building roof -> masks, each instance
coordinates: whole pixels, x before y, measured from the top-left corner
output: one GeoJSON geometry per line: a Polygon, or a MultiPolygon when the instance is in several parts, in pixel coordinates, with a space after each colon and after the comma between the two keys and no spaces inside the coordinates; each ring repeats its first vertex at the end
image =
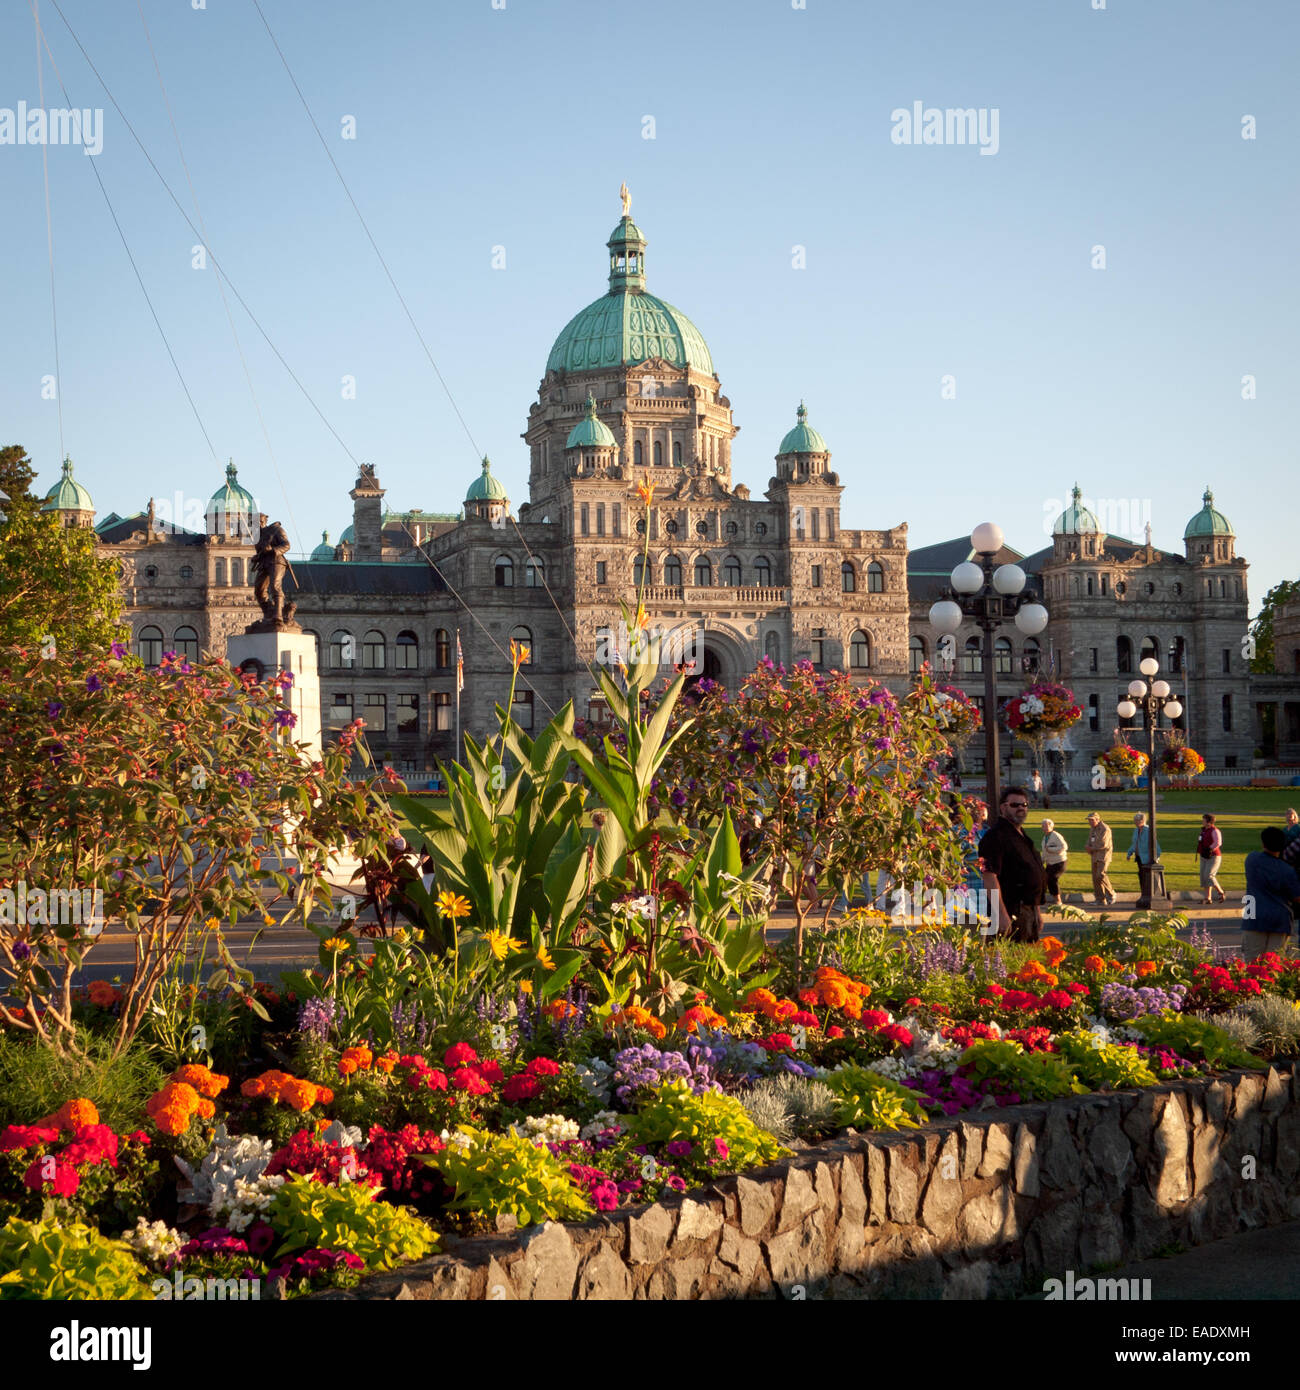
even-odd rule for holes
{"type": "Polygon", "coordinates": [[[322,534],[321,544],[313,549],[310,558],[312,562],[334,562],[334,548],[329,541],[329,534],[326,529],[322,534]]]}
{"type": "Polygon", "coordinates": [[[1213,535],[1235,536],[1233,529],[1227,518],[1213,507],[1213,494],[1208,485],[1203,495],[1203,508],[1188,521],[1184,534],[1184,539],[1213,535]]]}
{"type": "Polygon", "coordinates": [[[346,565],[312,560],[293,563],[292,574],[286,577],[286,589],[306,595],[317,594],[344,595],[416,595],[447,591],[441,577],[430,564],[396,564],[388,562],[354,561],[346,565]]]}
{"type": "MultiPolygon", "coordinates": [[[[127,518],[112,512],[94,528],[96,536],[105,544],[114,545],[129,542],[133,535],[142,532],[147,532],[148,520],[146,513],[138,511],[127,518]]],[[[169,522],[162,529],[154,531],[159,543],[193,546],[207,544],[206,534],[193,532],[169,522]]]]}
{"type": "Polygon", "coordinates": [[[1057,519],[1053,526],[1053,535],[1091,533],[1099,533],[1101,529],[1100,524],[1095,514],[1083,504],[1081,488],[1076,484],[1073,489],[1071,502],[1057,519]]]}
{"type": "Polygon", "coordinates": [[[94,512],[94,505],[89,493],[73,476],[73,464],[70,456],[63,459],[61,479],[47,493],[41,510],[45,511],[66,510],[94,512]]]}
{"type": "Polygon", "coordinates": [[[797,424],[782,438],[778,451],[778,455],[805,453],[829,453],[826,443],[820,433],[808,424],[806,407],[801,400],[797,410],[797,424]]]}
{"type": "Polygon", "coordinates": [[[710,353],[702,334],[682,311],[645,291],[644,256],[645,238],[629,216],[624,216],[606,244],[610,251],[609,291],[575,315],[558,335],[548,357],[546,371],[575,371],[635,365],[657,356],[673,367],[690,366],[710,376],[716,375],[710,353]]]}

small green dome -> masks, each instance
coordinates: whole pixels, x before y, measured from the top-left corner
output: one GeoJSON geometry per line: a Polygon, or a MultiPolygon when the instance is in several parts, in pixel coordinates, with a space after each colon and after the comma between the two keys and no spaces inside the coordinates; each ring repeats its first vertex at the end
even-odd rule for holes
{"type": "Polygon", "coordinates": [[[491,475],[489,459],[485,456],[482,461],[482,474],[472,482],[466,494],[465,501],[503,501],[508,499],[505,486],[491,475]]]}
{"type": "Polygon", "coordinates": [[[340,535],[340,544],[355,545],[354,525],[348,525],[340,535]]]}
{"type": "Polygon", "coordinates": [[[1207,487],[1203,495],[1203,505],[1201,510],[1190,519],[1184,533],[1184,539],[1216,535],[1235,536],[1231,524],[1223,514],[1214,508],[1212,491],[1207,487]]]}
{"type": "Polygon", "coordinates": [[[94,511],[94,505],[89,493],[73,476],[73,464],[69,456],[63,460],[61,480],[48,491],[42,511],[70,510],[75,511],[94,511]]]}
{"type": "Polygon", "coordinates": [[[778,455],[812,453],[829,453],[828,447],[820,433],[808,424],[806,407],[801,400],[797,413],[797,424],[783,438],[778,450],[778,455]]]}
{"type": "Polygon", "coordinates": [[[258,510],[255,498],[238,483],[236,467],[231,459],[226,466],[226,483],[211,496],[205,514],[222,513],[229,514],[240,513],[256,515],[258,510]]]}
{"type": "Polygon", "coordinates": [[[607,242],[610,255],[609,291],[572,318],[556,339],[547,360],[546,371],[575,371],[635,365],[658,356],[674,367],[690,366],[709,376],[716,375],[707,344],[694,324],[680,310],[645,291],[644,253],[646,242],[641,230],[625,215],[607,242]]]}
{"type": "Polygon", "coordinates": [[[584,418],[569,432],[565,448],[584,447],[609,448],[616,446],[616,439],[612,431],[597,418],[595,397],[589,393],[584,418]]]}
{"type": "Polygon", "coordinates": [[[334,561],[334,548],[329,542],[329,531],[322,531],[322,543],[311,552],[310,560],[315,561],[334,561]]]}
{"type": "Polygon", "coordinates": [[[1101,529],[1098,519],[1094,513],[1083,504],[1081,491],[1077,484],[1073,487],[1071,503],[1056,520],[1053,527],[1053,535],[1066,535],[1086,533],[1099,533],[1101,529]]]}

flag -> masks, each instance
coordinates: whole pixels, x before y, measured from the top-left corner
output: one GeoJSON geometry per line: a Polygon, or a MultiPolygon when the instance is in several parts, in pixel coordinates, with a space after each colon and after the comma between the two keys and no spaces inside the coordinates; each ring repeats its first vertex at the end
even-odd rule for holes
{"type": "Polygon", "coordinates": [[[457,693],[462,692],[464,685],[464,671],[463,654],[459,632],[457,628],[456,641],[456,685],[457,693]]]}

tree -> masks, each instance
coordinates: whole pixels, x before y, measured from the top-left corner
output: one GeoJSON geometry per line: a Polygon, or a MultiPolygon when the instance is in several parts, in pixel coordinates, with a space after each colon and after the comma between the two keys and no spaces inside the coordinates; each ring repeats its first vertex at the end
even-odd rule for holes
{"type": "Polygon", "coordinates": [[[52,639],[56,651],[103,651],[122,634],[121,601],[116,562],[98,554],[95,533],[86,527],[63,527],[55,514],[39,512],[34,505],[21,504],[0,527],[0,648],[19,647],[33,651],[48,648],[52,639]]]}
{"type": "MultiPolygon", "coordinates": [[[[272,886],[292,901],[292,913],[305,922],[311,907],[330,904],[330,888],[322,876],[331,852],[346,844],[362,860],[376,853],[395,829],[395,819],[377,785],[353,782],[347,771],[357,730],[352,726],[312,765],[289,740],[293,717],[280,703],[287,674],[259,685],[217,660],[194,666],[167,653],[160,669],[148,670],[119,645],[97,656],[61,651],[47,659],[19,650],[0,651],[0,685],[7,694],[0,712],[0,1023],[63,1049],[77,1050],[72,1004],[73,974],[97,943],[104,919],[121,921],[134,939],[134,964],[120,1004],[114,1047],[119,1052],[130,1042],[150,1007],[155,990],[196,924],[219,925],[265,909],[261,892],[272,886]]],[[[224,981],[238,987],[241,978],[223,945],[224,981]]]]}
{"type": "Polygon", "coordinates": [[[1300,580],[1286,580],[1276,585],[1265,595],[1258,615],[1249,630],[1254,642],[1254,653],[1250,661],[1250,671],[1260,674],[1271,674],[1275,672],[1274,621],[1276,614],[1283,606],[1300,598],[1300,580]]]}
{"type": "MultiPolygon", "coordinates": [[[[35,505],[37,500],[30,491],[30,486],[35,477],[35,471],[22,445],[0,446],[0,491],[8,497],[13,507],[21,507],[27,504],[35,505]]],[[[12,509],[6,505],[6,510],[12,509]]]]}

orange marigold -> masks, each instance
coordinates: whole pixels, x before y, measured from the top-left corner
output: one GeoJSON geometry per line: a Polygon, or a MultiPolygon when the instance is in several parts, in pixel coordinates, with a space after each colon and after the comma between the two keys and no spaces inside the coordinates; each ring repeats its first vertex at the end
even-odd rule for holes
{"type": "Polygon", "coordinates": [[[1159,967],[1157,962],[1152,960],[1144,960],[1136,963],[1135,970],[1139,977],[1144,977],[1156,973],[1159,967]]]}
{"type": "Polygon", "coordinates": [[[761,1012],[765,1013],[777,1003],[776,995],[768,988],[757,988],[750,991],[745,998],[745,1008],[752,1012],[761,1012]]]}
{"type": "Polygon", "coordinates": [[[685,1011],[677,1021],[677,1027],[691,1033],[697,1032],[701,1025],[710,1028],[716,1028],[724,1025],[725,1021],[723,1017],[707,1005],[697,1005],[685,1011]]]}
{"type": "Polygon", "coordinates": [[[370,1048],[364,1045],[357,1045],[345,1049],[338,1064],[339,1075],[348,1076],[359,1070],[369,1070],[373,1061],[373,1054],[370,1048]]]}
{"type": "Polygon", "coordinates": [[[229,1086],[229,1077],[219,1074],[200,1064],[186,1064],[172,1073],[172,1080],[188,1084],[205,1097],[214,1098],[223,1090],[229,1086]]]}
{"type": "Polygon", "coordinates": [[[146,1102],[146,1111],[162,1133],[172,1136],[177,1136],[186,1130],[194,1113],[205,1115],[203,1107],[207,1106],[206,1117],[210,1117],[214,1110],[212,1102],[201,1097],[196,1089],[187,1083],[173,1080],[168,1082],[146,1102]]]}
{"type": "Polygon", "coordinates": [[[822,1002],[829,1007],[840,1009],[845,1007],[852,995],[845,985],[837,979],[826,979],[819,985],[819,992],[822,1002]]]}
{"type": "Polygon", "coordinates": [[[390,1074],[399,1059],[396,1052],[389,1051],[376,1058],[374,1062],[375,1069],[386,1074],[390,1074]]]}
{"type": "Polygon", "coordinates": [[[1106,963],[1104,959],[1097,955],[1093,954],[1088,956],[1084,962],[1084,969],[1093,973],[1098,973],[1103,972],[1106,968],[1106,963]]]}
{"type": "Polygon", "coordinates": [[[37,1126],[73,1131],[87,1125],[98,1125],[99,1116],[96,1106],[89,1100],[81,1098],[67,1100],[55,1113],[36,1121],[37,1126]]]}
{"type": "Polygon", "coordinates": [[[546,1005],[543,1011],[548,1017],[558,1021],[566,1019],[577,1015],[578,1010],[574,1005],[563,999],[558,999],[546,1005]]]}

